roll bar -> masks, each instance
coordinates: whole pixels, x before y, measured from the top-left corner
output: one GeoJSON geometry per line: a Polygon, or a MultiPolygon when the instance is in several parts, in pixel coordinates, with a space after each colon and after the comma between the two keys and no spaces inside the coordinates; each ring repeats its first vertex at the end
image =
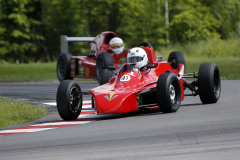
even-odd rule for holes
{"type": "Polygon", "coordinates": [[[61,47],[60,49],[60,53],[68,53],[68,42],[90,42],[94,41],[95,37],[68,37],[65,35],[61,35],[60,38],[60,43],[61,47]]]}

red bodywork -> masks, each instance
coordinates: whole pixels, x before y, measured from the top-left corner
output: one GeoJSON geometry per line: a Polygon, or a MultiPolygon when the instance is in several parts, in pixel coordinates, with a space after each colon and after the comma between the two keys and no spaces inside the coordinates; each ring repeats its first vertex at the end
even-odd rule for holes
{"type": "Polygon", "coordinates": [[[119,54],[115,54],[109,46],[109,42],[113,37],[117,37],[117,35],[113,32],[102,32],[101,34],[97,35],[90,45],[91,51],[91,55],[89,56],[72,56],[70,59],[70,77],[87,78],[96,78],[96,63],[97,57],[100,53],[105,52],[107,52],[111,54],[113,58],[114,65],[118,70],[125,62],[126,64],[126,59],[128,51],[126,49],[123,53],[119,54]]]}
{"type": "MultiPolygon", "coordinates": [[[[141,47],[148,53],[149,64],[154,64],[156,68],[139,71],[140,70],[132,70],[128,71],[128,70],[123,71],[123,68],[130,66],[126,63],[119,71],[116,77],[110,79],[109,83],[100,86],[92,89],[88,92],[92,95],[92,104],[96,111],[96,114],[107,114],[124,113],[136,111],[138,110],[138,94],[143,91],[151,89],[156,87],[159,76],[165,72],[169,71],[177,75],[183,75],[184,69],[184,65],[180,64],[177,69],[172,69],[170,64],[165,61],[157,61],[155,55],[153,48],[147,47],[141,47]]],[[[180,83],[181,91],[181,100],[184,100],[184,93],[183,84],[181,76],[178,77],[180,83]]]]}

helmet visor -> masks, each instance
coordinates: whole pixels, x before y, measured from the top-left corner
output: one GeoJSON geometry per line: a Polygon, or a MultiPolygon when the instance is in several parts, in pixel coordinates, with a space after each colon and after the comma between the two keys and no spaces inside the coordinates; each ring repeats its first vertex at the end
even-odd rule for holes
{"type": "Polygon", "coordinates": [[[129,57],[128,59],[128,63],[135,63],[139,62],[143,60],[143,57],[135,56],[133,57],[129,57]]]}
{"type": "Polygon", "coordinates": [[[117,49],[123,46],[123,43],[114,43],[109,46],[113,49],[117,49]]]}

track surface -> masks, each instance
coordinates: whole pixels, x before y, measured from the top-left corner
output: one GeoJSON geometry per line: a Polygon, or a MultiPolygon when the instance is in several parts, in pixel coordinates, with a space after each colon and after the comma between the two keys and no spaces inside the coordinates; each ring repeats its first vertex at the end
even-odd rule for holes
{"type": "MultiPolygon", "coordinates": [[[[33,133],[30,133],[0,137],[0,159],[59,159],[128,159],[162,159],[173,160],[185,159],[204,160],[208,159],[215,160],[238,160],[240,155],[240,81],[222,81],[222,93],[218,104],[202,105],[198,97],[188,97],[183,101],[180,109],[175,113],[168,114],[154,113],[137,113],[119,116],[86,124],[33,133]]],[[[23,101],[28,101],[38,105],[48,102],[54,102],[57,89],[58,83],[33,83],[31,84],[0,84],[0,96],[8,97],[23,101]]],[[[39,120],[31,123],[37,123],[60,119],[54,107],[47,106],[53,111],[49,115],[39,120]]],[[[79,83],[85,92],[90,88],[97,85],[96,83],[79,83]]]]}

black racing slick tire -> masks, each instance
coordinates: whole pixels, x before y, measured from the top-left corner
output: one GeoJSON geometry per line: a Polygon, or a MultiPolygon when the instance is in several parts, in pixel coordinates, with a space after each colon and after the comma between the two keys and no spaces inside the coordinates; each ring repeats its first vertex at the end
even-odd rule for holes
{"type": "Polygon", "coordinates": [[[109,74],[111,73],[106,71],[106,70],[108,67],[109,66],[113,66],[113,59],[110,53],[104,52],[103,52],[99,54],[97,58],[96,67],[96,76],[99,83],[101,85],[109,82],[110,78],[114,75],[113,74],[109,74]]]}
{"type": "Polygon", "coordinates": [[[109,82],[109,81],[113,76],[113,72],[107,69],[103,69],[102,72],[101,80],[100,81],[101,83],[99,84],[104,84],[109,82]]]}
{"type": "Polygon", "coordinates": [[[57,109],[59,114],[62,119],[67,120],[76,120],[80,114],[81,113],[82,105],[82,92],[80,87],[76,81],[70,80],[65,80],[61,82],[58,88],[56,100],[57,100],[57,109]]]}
{"type": "Polygon", "coordinates": [[[219,100],[221,91],[221,84],[220,75],[218,67],[215,63],[204,63],[200,65],[200,66],[198,74],[198,85],[199,95],[201,100],[203,104],[208,104],[215,103],[219,100]]]}
{"type": "Polygon", "coordinates": [[[176,51],[172,51],[174,52],[171,52],[168,58],[168,62],[172,65],[170,66],[174,69],[177,69],[179,65],[180,64],[184,64],[184,72],[186,72],[186,65],[184,56],[182,52],[176,51]]]}
{"type": "Polygon", "coordinates": [[[71,79],[73,79],[70,76],[70,59],[72,56],[72,54],[68,53],[61,53],[58,58],[57,63],[57,75],[58,79],[60,82],[64,80],[71,79]]]}
{"type": "Polygon", "coordinates": [[[157,83],[156,92],[156,97],[159,108],[163,113],[168,113],[175,112],[179,109],[181,101],[181,90],[179,81],[176,75],[172,73],[168,72],[159,76],[157,83]]]}

